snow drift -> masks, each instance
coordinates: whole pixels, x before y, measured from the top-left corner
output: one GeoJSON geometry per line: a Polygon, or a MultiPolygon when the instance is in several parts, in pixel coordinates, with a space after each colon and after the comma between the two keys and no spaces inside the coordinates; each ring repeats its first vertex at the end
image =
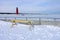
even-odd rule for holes
{"type": "Polygon", "coordinates": [[[60,27],[49,25],[34,25],[34,30],[33,28],[31,32],[29,29],[29,27],[31,26],[22,24],[15,25],[15,26],[11,28],[11,23],[9,22],[0,21],[0,40],[60,40],[60,27]]]}

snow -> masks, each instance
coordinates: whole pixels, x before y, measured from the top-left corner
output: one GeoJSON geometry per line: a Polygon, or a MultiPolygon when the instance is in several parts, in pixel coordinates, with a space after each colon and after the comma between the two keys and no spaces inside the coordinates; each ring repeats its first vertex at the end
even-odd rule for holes
{"type": "Polygon", "coordinates": [[[0,40],[60,40],[60,27],[51,25],[34,25],[34,29],[31,30],[33,31],[29,30],[30,25],[18,24],[12,27],[11,24],[13,23],[10,22],[0,21],[0,40]]]}

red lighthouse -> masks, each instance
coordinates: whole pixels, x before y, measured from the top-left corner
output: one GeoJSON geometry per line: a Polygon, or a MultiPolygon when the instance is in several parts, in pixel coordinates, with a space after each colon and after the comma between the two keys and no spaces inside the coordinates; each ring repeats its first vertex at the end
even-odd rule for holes
{"type": "Polygon", "coordinates": [[[18,7],[16,7],[16,14],[18,14],[18,7]]]}

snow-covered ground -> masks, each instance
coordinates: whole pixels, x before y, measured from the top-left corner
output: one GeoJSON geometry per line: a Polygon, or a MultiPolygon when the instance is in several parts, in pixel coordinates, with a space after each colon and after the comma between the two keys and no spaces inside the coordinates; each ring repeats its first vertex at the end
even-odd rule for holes
{"type": "Polygon", "coordinates": [[[0,40],[60,40],[60,27],[56,26],[48,25],[34,25],[34,29],[33,29],[31,30],[33,31],[29,30],[30,25],[19,24],[12,27],[10,22],[8,22],[0,21],[0,40]]]}

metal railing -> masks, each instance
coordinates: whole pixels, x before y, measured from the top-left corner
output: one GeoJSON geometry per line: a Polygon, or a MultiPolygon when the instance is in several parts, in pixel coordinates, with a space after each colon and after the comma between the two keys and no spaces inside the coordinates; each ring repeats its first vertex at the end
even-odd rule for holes
{"type": "Polygon", "coordinates": [[[48,17],[0,17],[0,19],[5,20],[5,19],[8,20],[45,20],[48,21],[46,20],[51,21],[60,21],[60,18],[56,18],[48,17]]]}
{"type": "Polygon", "coordinates": [[[49,25],[47,24],[51,25],[49,24],[56,25],[60,26],[60,18],[56,18],[46,17],[1,17],[0,20],[24,20],[28,21],[29,20],[34,21],[33,24],[35,23],[40,24],[46,24],[49,25]]]}

